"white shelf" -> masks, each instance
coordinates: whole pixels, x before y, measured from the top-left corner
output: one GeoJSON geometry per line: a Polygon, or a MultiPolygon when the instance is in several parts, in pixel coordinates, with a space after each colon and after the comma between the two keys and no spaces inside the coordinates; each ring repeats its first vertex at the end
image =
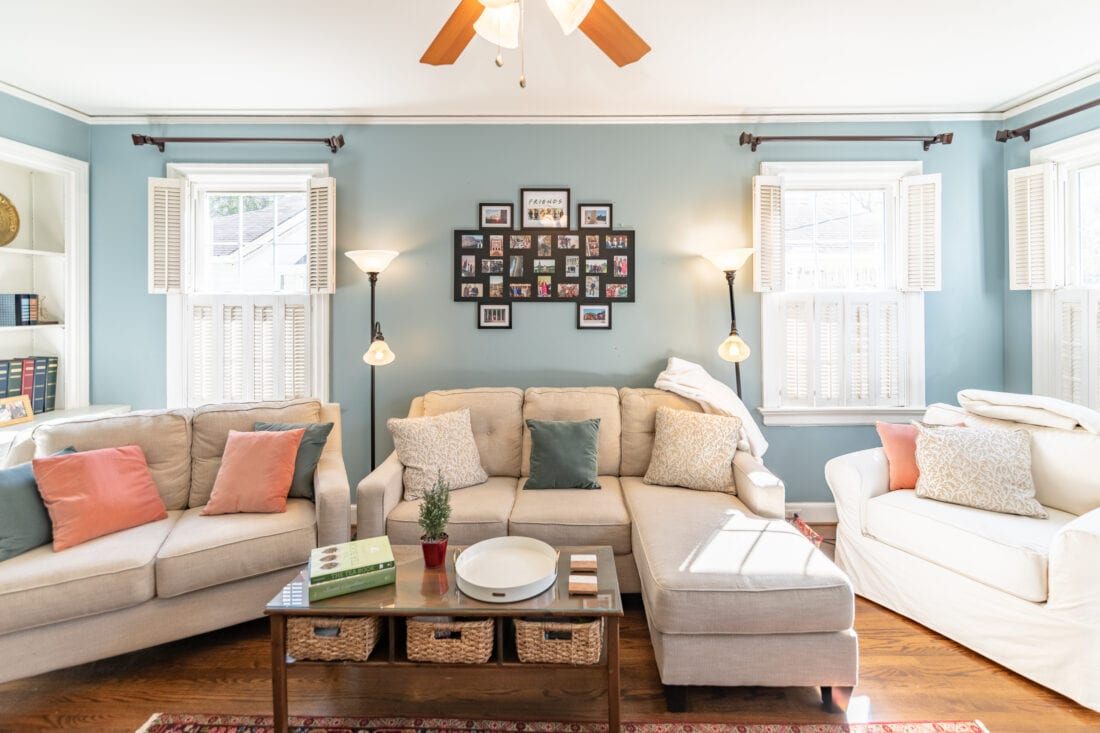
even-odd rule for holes
{"type": "Polygon", "coordinates": [[[6,326],[0,327],[0,332],[30,331],[44,329],[64,329],[64,324],[58,323],[53,324],[38,324],[34,325],[6,326]]]}
{"type": "Polygon", "coordinates": [[[103,415],[120,414],[130,411],[130,405],[91,405],[83,407],[58,410],[36,414],[32,420],[7,427],[0,428],[0,446],[6,442],[5,437],[11,438],[10,434],[18,433],[24,430],[32,429],[42,424],[69,420],[94,415],[103,415]]]}
{"type": "Polygon", "coordinates": [[[60,258],[66,257],[64,252],[31,249],[27,248],[5,247],[0,247],[0,255],[26,255],[47,257],[60,258]]]}

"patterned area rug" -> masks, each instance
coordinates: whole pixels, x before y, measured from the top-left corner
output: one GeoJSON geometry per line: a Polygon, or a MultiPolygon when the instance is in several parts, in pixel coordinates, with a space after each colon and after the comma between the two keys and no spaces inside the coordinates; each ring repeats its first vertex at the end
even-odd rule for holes
{"type": "MultiPolygon", "coordinates": [[[[607,725],[595,723],[512,722],[505,721],[428,718],[380,718],[304,717],[290,716],[291,733],[607,733],[607,725]]],[[[778,724],[697,723],[622,723],[624,733],[989,733],[979,721],[924,721],[914,722],[778,724]]],[[[136,733],[273,733],[272,720],[270,716],[247,716],[172,714],[157,713],[136,733]]]]}

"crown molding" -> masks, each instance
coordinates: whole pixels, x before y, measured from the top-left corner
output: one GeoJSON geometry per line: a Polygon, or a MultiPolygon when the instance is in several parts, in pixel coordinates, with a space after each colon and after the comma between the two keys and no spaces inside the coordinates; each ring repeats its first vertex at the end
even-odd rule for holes
{"type": "Polygon", "coordinates": [[[0,92],[58,113],[86,124],[93,124],[94,118],[80,111],[15,86],[0,81],[0,92]]]}
{"type": "Polygon", "coordinates": [[[1084,77],[1078,74],[1068,77],[999,105],[1003,110],[1000,118],[1006,120],[1093,85],[1100,84],[1100,63],[1086,70],[1084,77]]]}

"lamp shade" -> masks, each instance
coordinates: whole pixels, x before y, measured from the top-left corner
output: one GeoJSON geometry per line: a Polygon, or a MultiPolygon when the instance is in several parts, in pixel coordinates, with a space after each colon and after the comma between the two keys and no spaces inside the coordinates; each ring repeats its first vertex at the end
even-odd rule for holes
{"type": "Polygon", "coordinates": [[[399,254],[397,251],[387,250],[356,250],[345,252],[346,256],[353,260],[358,267],[365,273],[380,273],[385,270],[388,266],[399,254]]]}
{"type": "Polygon", "coordinates": [[[744,340],[735,332],[731,332],[727,339],[720,344],[718,348],[718,353],[721,358],[727,361],[734,362],[741,362],[748,358],[751,352],[750,348],[744,340]]]}
{"type": "Polygon", "coordinates": [[[735,272],[745,265],[754,252],[754,248],[749,247],[745,248],[734,248],[715,251],[704,255],[711,263],[724,272],[735,272]]]}
{"type": "Polygon", "coordinates": [[[587,16],[593,7],[595,0],[546,0],[548,6],[561,27],[562,31],[567,35],[571,34],[587,16]]]}
{"type": "Polygon", "coordinates": [[[369,348],[364,354],[363,359],[366,364],[373,366],[381,366],[389,364],[395,360],[396,356],[383,339],[379,338],[372,342],[369,348]]]}
{"type": "Polygon", "coordinates": [[[520,7],[518,3],[511,2],[498,6],[482,0],[482,4],[486,6],[473,26],[475,32],[480,36],[493,44],[506,48],[516,48],[519,44],[520,7]]]}

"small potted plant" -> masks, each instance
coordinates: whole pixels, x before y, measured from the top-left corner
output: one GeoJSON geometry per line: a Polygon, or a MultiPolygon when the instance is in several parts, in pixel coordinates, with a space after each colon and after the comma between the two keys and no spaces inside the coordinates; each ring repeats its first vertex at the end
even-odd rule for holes
{"type": "Polygon", "coordinates": [[[419,524],[423,532],[421,543],[426,568],[438,567],[444,564],[447,547],[448,535],[445,530],[451,513],[449,498],[449,486],[440,475],[433,487],[423,495],[419,511],[419,524]]]}

